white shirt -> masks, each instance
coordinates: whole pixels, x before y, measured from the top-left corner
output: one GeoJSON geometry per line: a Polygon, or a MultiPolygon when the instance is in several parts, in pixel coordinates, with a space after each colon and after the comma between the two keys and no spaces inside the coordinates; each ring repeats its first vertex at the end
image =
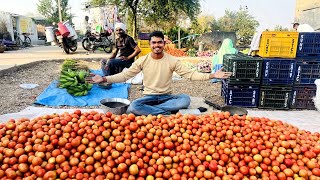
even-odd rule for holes
{"type": "Polygon", "coordinates": [[[314,32],[314,30],[310,25],[306,24],[302,24],[298,26],[297,31],[300,32],[314,32]]]}

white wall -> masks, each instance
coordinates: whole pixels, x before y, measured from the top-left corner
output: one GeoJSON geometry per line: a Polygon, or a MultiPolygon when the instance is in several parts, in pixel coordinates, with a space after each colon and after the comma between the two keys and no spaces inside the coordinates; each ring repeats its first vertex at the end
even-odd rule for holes
{"type": "Polygon", "coordinates": [[[20,37],[23,41],[24,39],[24,35],[23,37],[22,33],[28,33],[31,40],[31,44],[34,45],[36,45],[38,42],[38,36],[36,24],[32,20],[31,18],[23,16],[19,16],[18,18],[17,16],[17,30],[20,35],[20,37]],[[28,27],[24,28],[26,27],[23,28],[21,23],[23,20],[28,22],[28,27]]]}

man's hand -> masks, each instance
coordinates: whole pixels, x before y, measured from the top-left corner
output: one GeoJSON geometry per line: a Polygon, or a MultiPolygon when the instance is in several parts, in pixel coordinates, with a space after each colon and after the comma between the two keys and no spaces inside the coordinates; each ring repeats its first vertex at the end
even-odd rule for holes
{"type": "Polygon", "coordinates": [[[119,58],[123,61],[125,61],[129,60],[129,58],[124,56],[120,56],[119,58]]]}
{"type": "Polygon", "coordinates": [[[220,69],[213,74],[210,74],[210,78],[213,79],[211,78],[221,79],[225,79],[229,78],[232,74],[232,72],[223,72],[223,68],[220,69]]]}
{"type": "Polygon", "coordinates": [[[99,83],[104,82],[104,80],[102,76],[94,74],[90,74],[87,78],[86,76],[86,81],[89,83],[94,83],[95,84],[99,83]]]}

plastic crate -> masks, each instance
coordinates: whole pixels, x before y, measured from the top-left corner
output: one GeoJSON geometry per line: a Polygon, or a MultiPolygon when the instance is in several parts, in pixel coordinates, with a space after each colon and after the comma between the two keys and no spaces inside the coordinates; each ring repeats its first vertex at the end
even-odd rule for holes
{"type": "Polygon", "coordinates": [[[262,33],[258,55],[262,57],[268,57],[289,58],[295,58],[296,56],[298,41],[299,32],[277,31],[266,31],[262,33]]]}
{"type": "Polygon", "coordinates": [[[292,87],[290,86],[285,86],[281,87],[277,86],[261,86],[260,89],[260,93],[259,108],[278,109],[289,109],[289,106],[292,95],[292,87]]]}
{"type": "Polygon", "coordinates": [[[140,58],[138,57],[144,56],[151,52],[151,49],[149,48],[140,48],[141,52],[139,53],[137,57],[140,58]]]}
{"type": "Polygon", "coordinates": [[[264,85],[292,85],[294,80],[294,73],[296,65],[296,60],[292,59],[263,59],[263,64],[262,77],[261,84],[264,85]]]}
{"type": "Polygon", "coordinates": [[[320,56],[320,32],[301,32],[300,34],[299,32],[299,37],[297,51],[297,57],[314,56],[320,56]]]}
{"type": "Polygon", "coordinates": [[[224,96],[225,104],[228,105],[238,106],[247,107],[257,107],[259,98],[259,92],[260,89],[258,85],[235,85],[229,84],[225,81],[223,79],[222,84],[222,96],[224,96]]]}
{"type": "Polygon", "coordinates": [[[294,86],[292,92],[292,99],[290,103],[290,108],[295,109],[307,109],[311,110],[315,109],[315,105],[314,104],[313,99],[316,95],[316,87],[315,85],[309,86],[294,86]]]}
{"type": "Polygon", "coordinates": [[[240,54],[226,54],[225,56],[224,54],[223,64],[225,71],[232,72],[232,74],[228,81],[231,83],[242,84],[260,84],[261,76],[262,62],[262,58],[249,56],[248,55],[240,54]]]}
{"type": "Polygon", "coordinates": [[[150,48],[149,40],[138,40],[138,46],[141,48],[150,48]]]}
{"type": "Polygon", "coordinates": [[[139,34],[138,32],[138,39],[143,40],[149,40],[149,37],[150,33],[144,33],[140,32],[139,34]]]}
{"type": "Polygon", "coordinates": [[[301,59],[297,60],[295,71],[295,75],[294,82],[295,85],[304,84],[314,84],[314,82],[316,79],[320,79],[320,56],[319,59],[301,59]]]}

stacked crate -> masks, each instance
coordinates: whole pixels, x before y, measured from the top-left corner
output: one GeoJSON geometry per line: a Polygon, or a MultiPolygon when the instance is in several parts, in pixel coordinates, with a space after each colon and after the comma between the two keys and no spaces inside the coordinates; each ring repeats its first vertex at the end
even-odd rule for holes
{"type": "Polygon", "coordinates": [[[292,95],[292,100],[289,107],[296,109],[315,109],[313,98],[316,93],[316,86],[313,82],[317,79],[320,79],[320,33],[312,32],[299,32],[299,38],[297,52],[297,59],[295,71],[295,75],[293,88],[292,95]]]}
{"type": "Polygon", "coordinates": [[[262,59],[257,57],[253,57],[242,54],[228,54],[224,56],[223,65],[225,71],[232,72],[231,77],[227,80],[222,80],[222,86],[221,93],[225,100],[225,104],[230,105],[240,106],[247,107],[257,107],[259,98],[259,90],[260,90],[259,86],[261,78],[262,59]]]}
{"type": "Polygon", "coordinates": [[[292,98],[292,87],[294,80],[294,74],[296,66],[296,60],[294,59],[296,56],[298,37],[298,32],[267,32],[262,33],[260,44],[259,55],[263,58],[263,62],[261,86],[260,93],[259,108],[282,109],[289,109],[292,98]]]}
{"type": "Polygon", "coordinates": [[[138,55],[137,58],[138,58],[147,54],[150,52],[151,52],[150,46],[149,43],[149,33],[139,33],[138,36],[138,45],[141,51],[138,55]]]}

